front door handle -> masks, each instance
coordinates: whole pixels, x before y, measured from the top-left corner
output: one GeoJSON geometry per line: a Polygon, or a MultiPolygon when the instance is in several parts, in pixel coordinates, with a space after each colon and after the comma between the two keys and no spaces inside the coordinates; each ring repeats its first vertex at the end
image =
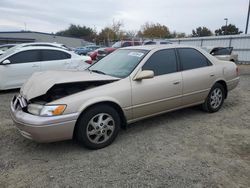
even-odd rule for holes
{"type": "Polygon", "coordinates": [[[33,64],[32,67],[39,67],[39,65],[33,64]]]}

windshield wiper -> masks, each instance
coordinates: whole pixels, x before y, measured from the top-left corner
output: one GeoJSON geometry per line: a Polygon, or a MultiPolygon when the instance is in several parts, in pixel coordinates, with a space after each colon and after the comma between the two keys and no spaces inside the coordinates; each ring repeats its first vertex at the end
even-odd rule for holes
{"type": "Polygon", "coordinates": [[[98,70],[92,70],[91,71],[99,74],[103,74],[105,75],[107,74],[103,72],[98,70]]]}

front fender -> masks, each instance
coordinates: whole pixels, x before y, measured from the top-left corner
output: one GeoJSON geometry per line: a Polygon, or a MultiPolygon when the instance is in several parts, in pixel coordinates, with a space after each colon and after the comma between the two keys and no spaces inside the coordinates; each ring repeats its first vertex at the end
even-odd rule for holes
{"type": "MultiPolygon", "coordinates": [[[[78,108],[78,112],[82,112],[88,108],[89,107],[99,103],[109,102],[113,103],[117,105],[123,110],[123,109],[121,105],[115,98],[110,97],[106,96],[108,97],[103,96],[105,97],[98,97],[90,99],[86,101],[78,108]]],[[[125,115],[125,112],[124,113],[125,115]]]]}

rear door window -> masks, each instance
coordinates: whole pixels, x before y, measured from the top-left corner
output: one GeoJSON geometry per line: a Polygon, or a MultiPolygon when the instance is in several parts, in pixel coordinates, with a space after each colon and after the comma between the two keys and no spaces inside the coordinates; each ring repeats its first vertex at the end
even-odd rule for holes
{"type": "Polygon", "coordinates": [[[147,41],[149,42],[145,42],[144,45],[155,45],[157,43],[153,41],[147,41]]]}
{"type": "Polygon", "coordinates": [[[48,61],[59,60],[70,59],[71,57],[71,55],[65,52],[57,50],[42,50],[42,60],[44,61],[48,61]]]}
{"type": "Polygon", "coordinates": [[[232,49],[230,48],[214,48],[211,52],[212,55],[230,55],[232,51],[232,49]]]}
{"type": "Polygon", "coordinates": [[[132,43],[130,42],[124,42],[122,45],[122,47],[125,47],[132,46],[132,43]]]}
{"type": "Polygon", "coordinates": [[[183,70],[187,70],[204,67],[209,66],[210,64],[206,57],[198,51],[196,49],[190,48],[179,48],[177,49],[179,57],[181,64],[183,70]]]}

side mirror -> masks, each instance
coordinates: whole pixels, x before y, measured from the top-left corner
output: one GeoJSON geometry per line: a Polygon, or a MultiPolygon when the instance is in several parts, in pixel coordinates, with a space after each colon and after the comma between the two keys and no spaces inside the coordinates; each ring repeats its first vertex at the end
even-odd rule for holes
{"type": "Polygon", "coordinates": [[[7,59],[5,60],[1,63],[5,65],[6,64],[10,64],[11,63],[10,60],[7,59]]]}
{"type": "Polygon", "coordinates": [[[140,72],[135,76],[134,80],[139,81],[140,80],[153,78],[154,76],[154,72],[151,70],[144,70],[140,72]]]}

